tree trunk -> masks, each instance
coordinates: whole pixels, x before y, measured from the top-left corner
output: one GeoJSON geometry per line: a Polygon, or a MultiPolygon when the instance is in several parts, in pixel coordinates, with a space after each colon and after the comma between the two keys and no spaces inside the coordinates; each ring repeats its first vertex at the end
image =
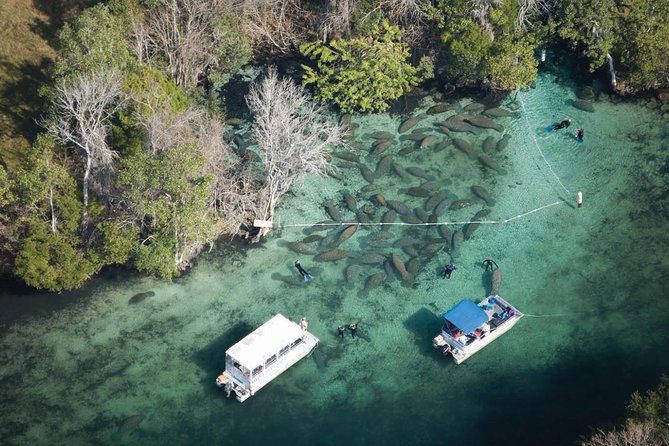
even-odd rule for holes
{"type": "Polygon", "coordinates": [[[89,193],[88,191],[89,187],[88,185],[89,181],[92,162],[90,150],[86,150],[86,166],[84,175],[83,180],[83,206],[82,227],[85,227],[87,223],[88,215],[87,211],[89,202],[89,193]]]}

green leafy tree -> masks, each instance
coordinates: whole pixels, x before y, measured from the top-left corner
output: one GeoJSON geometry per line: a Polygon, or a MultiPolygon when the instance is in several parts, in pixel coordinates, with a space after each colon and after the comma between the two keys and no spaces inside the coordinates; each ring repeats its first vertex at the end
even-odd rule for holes
{"type": "Polygon", "coordinates": [[[186,144],[166,149],[153,155],[142,151],[124,160],[119,180],[126,188],[125,196],[129,204],[129,210],[140,239],[134,252],[134,263],[138,269],[170,280],[187,266],[192,257],[207,243],[211,242],[213,235],[212,221],[208,208],[209,199],[208,188],[209,179],[201,174],[204,159],[195,145],[186,144]]]}
{"type": "Polygon", "coordinates": [[[303,65],[305,72],[302,80],[305,85],[314,84],[317,98],[324,101],[331,100],[343,111],[373,112],[386,110],[389,106],[389,101],[397,99],[421,81],[421,72],[406,61],[410,55],[408,47],[402,40],[402,32],[399,27],[390,25],[387,21],[383,21],[380,25],[376,25],[369,36],[349,39],[336,39],[327,44],[315,42],[305,44],[300,47],[302,54],[317,62],[315,68],[303,65]]]}

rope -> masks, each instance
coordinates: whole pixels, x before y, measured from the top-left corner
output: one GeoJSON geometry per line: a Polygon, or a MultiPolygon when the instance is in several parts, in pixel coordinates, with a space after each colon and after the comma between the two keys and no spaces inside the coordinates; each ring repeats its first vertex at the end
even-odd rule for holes
{"type": "Polygon", "coordinates": [[[524,102],[522,98],[522,93],[519,98],[523,111],[523,116],[527,126],[528,132],[532,137],[535,146],[539,153],[540,153],[541,157],[548,167],[550,171],[560,185],[566,193],[571,194],[571,193],[563,183],[555,172],[550,164],[547,160],[545,156],[538,143],[537,139],[534,134],[531,130],[531,127],[527,117],[527,111],[525,107],[524,102]]]}
{"type": "Polygon", "coordinates": [[[573,314],[556,314],[540,315],[536,315],[528,314],[524,313],[524,316],[537,318],[554,317],[561,317],[571,315],[573,314]]]}
{"type": "Polygon", "coordinates": [[[550,207],[565,203],[563,199],[531,210],[503,220],[474,220],[450,222],[409,223],[401,222],[394,222],[390,223],[378,222],[363,223],[359,222],[337,222],[315,223],[306,223],[286,224],[282,226],[276,225],[272,226],[279,226],[280,228],[299,227],[307,227],[320,226],[324,227],[331,226],[348,226],[352,225],[361,226],[419,226],[424,227],[428,226],[457,225],[461,225],[473,223],[488,224],[504,224],[526,216],[544,209],[550,207]]]}

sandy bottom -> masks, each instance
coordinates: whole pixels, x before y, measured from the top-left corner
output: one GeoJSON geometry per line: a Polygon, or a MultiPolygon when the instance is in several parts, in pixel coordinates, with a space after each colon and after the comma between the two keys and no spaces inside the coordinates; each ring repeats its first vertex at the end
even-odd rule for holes
{"type": "Polygon", "coordinates": [[[567,445],[594,426],[620,417],[632,390],[654,387],[661,372],[669,369],[669,326],[666,307],[668,186],[667,117],[638,105],[593,101],[594,113],[572,107],[575,85],[558,84],[553,74],[542,74],[534,88],[505,99],[501,106],[517,110],[514,116],[495,119],[505,130],[444,135],[434,125],[470,105],[471,98],[449,99],[451,111],[425,117],[415,126],[436,137],[431,147],[398,153],[413,142],[398,140],[398,125],[409,116],[422,116],[435,101],[427,97],[410,114],[355,117],[359,162],[374,172],[385,155],[401,167],[421,167],[429,177],[401,176],[381,166],[373,182],[379,189],[368,190],[359,166],[335,157],[340,177],[312,179],[295,187],[280,209],[280,228],[259,246],[228,246],[203,259],[187,275],[169,284],[117,270],[102,275],[83,291],[65,295],[3,294],[7,308],[20,308],[4,318],[0,350],[0,444],[322,444],[474,444],[491,440],[500,445],[567,445]],[[322,345],[312,354],[242,405],[226,397],[214,384],[227,348],[277,312],[296,320],[305,315],[322,345]],[[500,293],[527,315],[514,329],[460,366],[438,355],[430,343],[441,327],[440,315],[458,300],[484,298],[489,284],[480,262],[492,257],[505,273],[500,293]],[[485,221],[455,252],[434,226],[366,226],[338,245],[340,228],[314,232],[323,238],[299,245],[308,235],[300,225],[330,219],[325,206],[333,203],[346,223],[359,221],[344,203],[342,191],[352,194],[357,209],[367,206],[369,220],[378,222],[389,209],[374,204],[375,193],[417,209],[436,193],[471,201],[468,206],[439,215],[452,234],[481,209],[490,209],[485,221]],[[512,136],[505,151],[489,153],[499,170],[491,170],[450,143],[452,137],[468,141],[479,155],[487,135],[499,140],[504,133],[512,136]],[[375,131],[394,132],[394,144],[379,156],[369,156],[375,131]],[[337,325],[359,322],[362,337],[336,338],[337,325]],[[393,253],[412,269],[403,282],[387,261],[393,253]],[[315,255],[334,249],[344,250],[346,257],[335,262],[316,262],[315,255]],[[304,284],[292,264],[297,257],[316,279],[304,284]],[[544,127],[567,118],[575,120],[569,129],[548,133],[544,127]],[[438,272],[453,257],[457,268],[450,280],[440,278],[438,272]],[[495,202],[486,203],[471,192],[472,185],[485,188],[495,202]],[[573,136],[578,126],[586,129],[585,143],[577,144],[573,136]],[[426,188],[429,197],[411,197],[408,188],[426,188]],[[40,303],[40,312],[22,310],[31,299],[40,303]],[[584,207],[576,208],[576,192],[583,191],[584,207]],[[367,263],[371,255],[383,256],[377,264],[367,263]]]}

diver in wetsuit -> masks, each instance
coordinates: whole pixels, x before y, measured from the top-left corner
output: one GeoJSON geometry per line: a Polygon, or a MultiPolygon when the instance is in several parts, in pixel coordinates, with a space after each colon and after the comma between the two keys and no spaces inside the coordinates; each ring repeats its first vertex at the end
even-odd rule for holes
{"type": "Polygon", "coordinates": [[[583,128],[579,128],[577,131],[577,133],[576,138],[577,142],[583,142],[584,134],[584,130],[583,128]]]}
{"type": "Polygon", "coordinates": [[[551,126],[552,130],[557,130],[569,127],[571,123],[571,119],[568,119],[564,120],[559,123],[554,124],[551,126]]]}
{"type": "Polygon", "coordinates": [[[300,263],[299,259],[294,262],[294,265],[303,277],[305,281],[309,281],[313,279],[313,276],[302,267],[300,263]]]}

